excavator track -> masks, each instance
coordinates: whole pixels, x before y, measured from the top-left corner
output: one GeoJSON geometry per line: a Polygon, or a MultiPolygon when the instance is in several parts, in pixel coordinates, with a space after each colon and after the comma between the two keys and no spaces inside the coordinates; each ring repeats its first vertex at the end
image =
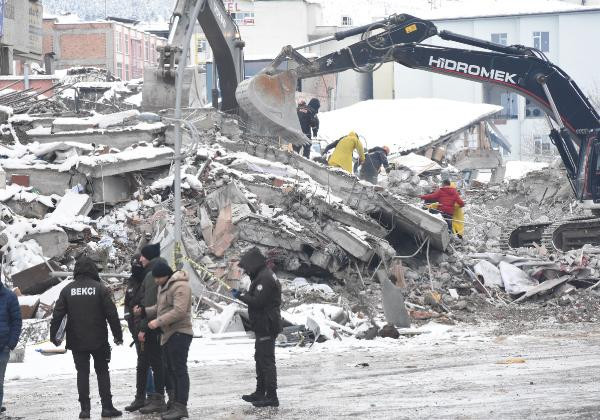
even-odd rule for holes
{"type": "Polygon", "coordinates": [[[556,222],[544,229],[541,242],[548,250],[557,250],[565,252],[571,250],[580,248],[587,244],[600,246],[600,218],[592,217],[583,217],[569,220],[556,222]]]}
{"type": "Polygon", "coordinates": [[[538,244],[542,243],[543,234],[548,227],[551,226],[551,223],[531,223],[533,224],[515,225],[502,231],[500,239],[500,246],[503,251],[507,251],[511,249],[533,246],[534,242],[538,244]]]}
{"type": "Polygon", "coordinates": [[[532,247],[533,243],[542,244],[549,250],[554,250],[567,251],[580,248],[586,244],[596,245],[600,246],[600,219],[595,216],[585,216],[582,217],[559,221],[552,223],[537,223],[514,226],[514,227],[503,230],[500,240],[500,246],[503,251],[523,247],[532,247]]]}

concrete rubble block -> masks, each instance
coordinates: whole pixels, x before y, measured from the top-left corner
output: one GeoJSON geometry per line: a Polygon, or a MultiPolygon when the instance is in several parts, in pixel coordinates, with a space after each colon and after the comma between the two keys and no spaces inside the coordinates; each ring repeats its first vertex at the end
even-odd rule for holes
{"type": "Polygon", "coordinates": [[[370,244],[364,238],[359,236],[356,231],[352,231],[346,227],[338,224],[328,223],[324,228],[323,233],[334,242],[350,254],[361,261],[367,262],[374,256],[374,251],[370,244]]]}
{"type": "Polygon", "coordinates": [[[501,273],[499,269],[494,265],[486,260],[482,260],[473,267],[476,275],[484,280],[484,285],[488,287],[504,287],[501,273]]]}
{"type": "Polygon", "coordinates": [[[239,221],[237,225],[238,239],[253,243],[276,248],[281,248],[292,251],[300,252],[304,252],[306,246],[316,250],[321,245],[320,241],[309,232],[294,232],[283,227],[275,221],[264,217],[252,214],[239,221]]]}
{"type": "Polygon", "coordinates": [[[58,142],[84,142],[90,144],[102,144],[119,149],[124,149],[140,142],[152,143],[156,140],[163,141],[165,128],[161,123],[155,127],[134,126],[115,129],[94,129],[83,131],[62,132],[53,134],[42,133],[38,134],[34,133],[28,135],[30,141],[44,144],[58,142]]]}
{"type": "Polygon", "coordinates": [[[67,191],[58,203],[55,209],[48,218],[48,219],[58,223],[67,223],[72,221],[77,216],[87,216],[91,210],[93,205],[91,197],[87,194],[82,194],[72,191],[67,191]]]}
{"type": "Polygon", "coordinates": [[[91,186],[93,191],[92,198],[93,203],[113,205],[123,202],[131,201],[132,194],[135,190],[135,185],[132,179],[128,175],[123,176],[108,176],[92,179],[91,186]]]}
{"type": "Polygon", "coordinates": [[[538,285],[538,281],[533,279],[525,272],[512,264],[503,261],[498,264],[504,285],[505,291],[509,294],[516,295],[524,293],[538,285]]]}
{"type": "MultiPolygon", "coordinates": [[[[60,282],[60,280],[50,275],[51,271],[49,265],[42,263],[15,274],[12,277],[12,282],[14,286],[19,288],[20,292],[24,295],[34,295],[41,294],[60,282]]],[[[58,270],[60,267],[51,260],[49,263],[54,270],[58,270]]]]}
{"type": "Polygon", "coordinates": [[[209,247],[209,248],[214,255],[218,257],[222,257],[227,249],[229,248],[235,239],[235,237],[232,220],[232,211],[231,204],[222,208],[219,214],[212,236],[213,240],[209,247]]]}
{"type": "Polygon", "coordinates": [[[231,205],[232,213],[232,222],[235,226],[240,220],[253,213],[252,212],[250,208],[247,204],[233,204],[231,205]]]}
{"type": "Polygon", "coordinates": [[[28,201],[12,198],[5,202],[6,205],[17,214],[24,217],[30,218],[41,219],[49,212],[52,207],[47,206],[47,205],[40,201],[35,200],[33,201],[28,201]]]}
{"type": "Polygon", "coordinates": [[[397,327],[408,328],[411,326],[411,321],[405,305],[402,289],[394,285],[390,280],[387,274],[384,270],[378,270],[376,274],[381,285],[383,309],[386,320],[388,323],[397,327]]]}
{"type": "Polygon", "coordinates": [[[44,195],[53,195],[51,194],[64,195],[65,189],[69,189],[79,184],[85,185],[87,181],[85,175],[77,173],[67,172],[60,172],[52,168],[34,167],[23,165],[13,166],[5,165],[4,169],[7,173],[19,175],[29,175],[29,185],[44,195]]]}
{"type": "Polygon", "coordinates": [[[205,198],[205,202],[209,209],[217,212],[227,205],[238,204],[248,204],[248,200],[234,181],[214,191],[205,198]]]}
{"type": "Polygon", "coordinates": [[[242,313],[246,312],[243,317],[248,318],[247,314],[247,310],[242,310],[237,305],[233,304],[223,308],[223,311],[212,318],[208,322],[209,328],[213,334],[219,334],[237,332],[246,332],[242,321],[242,313]]]}
{"type": "Polygon", "coordinates": [[[67,233],[62,229],[58,228],[51,231],[31,233],[23,237],[23,242],[33,239],[42,247],[43,256],[48,259],[63,256],[69,245],[69,239],[67,233]]]}

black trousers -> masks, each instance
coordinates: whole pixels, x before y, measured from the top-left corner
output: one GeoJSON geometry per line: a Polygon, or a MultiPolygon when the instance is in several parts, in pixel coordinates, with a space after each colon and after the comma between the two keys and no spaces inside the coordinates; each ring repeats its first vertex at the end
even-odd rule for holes
{"type": "Polygon", "coordinates": [[[302,149],[302,154],[305,158],[310,159],[310,155],[312,144],[307,144],[309,145],[299,146],[295,146],[297,145],[292,146],[293,150],[297,153],[300,154],[300,153],[302,149]]]}
{"type": "Polygon", "coordinates": [[[374,173],[374,174],[361,171],[359,175],[360,179],[371,183],[372,184],[377,185],[378,183],[378,173],[374,173]]]}
{"type": "MultiPolygon", "coordinates": [[[[136,345],[139,349],[137,362],[136,377],[136,396],[140,397],[145,396],[148,370],[151,366],[154,380],[155,393],[164,395],[165,387],[166,384],[164,370],[165,370],[162,355],[162,349],[160,343],[160,334],[155,331],[150,331],[145,334],[145,343],[140,343],[136,341],[136,345]]],[[[168,386],[165,388],[169,389],[172,388],[168,386]]]]}
{"type": "Polygon", "coordinates": [[[275,355],[275,338],[268,336],[266,337],[257,337],[255,343],[255,356],[257,380],[257,391],[260,393],[266,392],[267,396],[275,396],[277,388],[277,379],[275,355]]]}
{"type": "Polygon", "coordinates": [[[89,383],[90,367],[90,357],[93,357],[94,363],[94,367],[97,377],[99,392],[103,406],[111,404],[112,400],[109,368],[109,364],[111,357],[111,351],[110,346],[107,342],[104,346],[94,351],[72,351],[74,361],[77,372],[77,385],[80,402],[90,402],[90,387],[89,383]]]}
{"type": "Polygon", "coordinates": [[[453,228],[452,223],[453,219],[453,215],[451,215],[443,212],[441,213],[448,226],[448,228],[450,233],[453,233],[453,228]]]}
{"type": "Polygon", "coordinates": [[[180,333],[174,333],[163,346],[163,357],[165,361],[167,377],[169,377],[173,384],[174,396],[175,401],[187,406],[189,396],[190,382],[188,373],[187,362],[189,350],[193,336],[180,333]]]}

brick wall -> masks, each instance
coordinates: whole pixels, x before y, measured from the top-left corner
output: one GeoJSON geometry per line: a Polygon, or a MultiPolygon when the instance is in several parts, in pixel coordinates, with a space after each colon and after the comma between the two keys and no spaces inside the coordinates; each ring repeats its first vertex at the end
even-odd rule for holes
{"type": "Polygon", "coordinates": [[[106,58],[107,54],[106,47],[106,34],[61,34],[59,39],[60,41],[61,59],[73,59],[84,58],[89,59],[106,58]]]}
{"type": "Polygon", "coordinates": [[[48,54],[46,53],[54,52],[54,45],[53,47],[54,39],[53,33],[54,27],[54,20],[43,20],[43,55],[48,54]]]}

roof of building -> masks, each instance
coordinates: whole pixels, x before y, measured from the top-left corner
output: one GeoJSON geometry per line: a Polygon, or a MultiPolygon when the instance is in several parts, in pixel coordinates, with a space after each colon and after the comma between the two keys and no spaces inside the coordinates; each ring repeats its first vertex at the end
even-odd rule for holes
{"type": "Polygon", "coordinates": [[[440,142],[480,121],[488,118],[502,110],[501,106],[486,104],[465,102],[433,98],[413,98],[409,99],[379,100],[364,101],[347,107],[328,112],[319,113],[320,124],[319,136],[329,141],[333,141],[353,131],[365,139],[368,147],[389,145],[393,153],[413,151],[440,142]]]}

